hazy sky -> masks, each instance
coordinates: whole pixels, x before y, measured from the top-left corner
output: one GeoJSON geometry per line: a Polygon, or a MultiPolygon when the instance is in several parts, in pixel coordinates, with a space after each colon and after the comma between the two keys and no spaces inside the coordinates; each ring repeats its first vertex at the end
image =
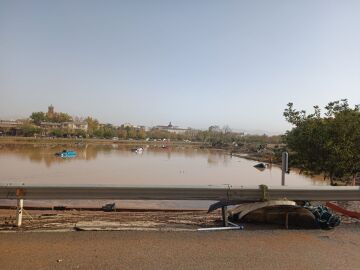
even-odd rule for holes
{"type": "Polygon", "coordinates": [[[81,116],[92,115],[101,121],[116,124],[127,122],[148,125],[167,124],[170,120],[176,125],[186,127],[205,128],[212,124],[227,125],[234,129],[265,130],[272,132],[282,132],[289,127],[281,114],[289,101],[293,101],[298,108],[310,109],[315,104],[323,105],[332,100],[348,98],[351,104],[360,103],[360,1],[302,0],[225,1],[168,0],[120,1],[30,1],[0,0],[0,118],[15,118],[27,116],[33,111],[46,111],[49,104],[54,104],[55,110],[81,116]]]}

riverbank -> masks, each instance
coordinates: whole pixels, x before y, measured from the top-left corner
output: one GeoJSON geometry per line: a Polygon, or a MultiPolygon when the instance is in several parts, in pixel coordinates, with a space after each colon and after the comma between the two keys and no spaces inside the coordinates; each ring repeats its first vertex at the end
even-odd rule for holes
{"type": "Polygon", "coordinates": [[[110,145],[114,144],[129,145],[136,146],[134,145],[155,144],[163,144],[180,145],[184,146],[186,145],[199,146],[203,144],[199,142],[177,141],[168,141],[156,140],[158,141],[150,140],[149,141],[143,140],[131,140],[133,139],[125,140],[99,139],[85,138],[81,139],[67,138],[57,138],[41,137],[37,138],[31,137],[12,137],[0,136],[0,145],[3,144],[5,145],[10,144],[30,144],[45,145],[54,144],[62,145],[66,144],[71,145],[87,144],[104,145],[110,145]]]}
{"type": "Polygon", "coordinates": [[[12,233],[0,234],[0,262],[2,270],[15,269],[205,269],[289,269],[296,270],[343,269],[354,270],[360,268],[360,227],[350,227],[345,229],[341,228],[334,231],[299,231],[273,230],[210,232],[153,232],[133,231],[111,232],[72,232],[12,233]]]}
{"type": "Polygon", "coordinates": [[[201,142],[180,141],[176,141],[172,140],[171,141],[153,140],[134,140],[130,139],[126,140],[98,139],[86,138],[82,139],[66,138],[57,138],[41,137],[37,138],[31,137],[10,137],[2,136],[0,139],[0,145],[37,145],[68,146],[91,145],[112,145],[116,144],[126,146],[142,146],[147,145],[174,146],[172,147],[180,146],[185,147],[185,146],[224,152],[230,155],[256,161],[269,163],[279,165],[280,163],[275,160],[270,160],[268,157],[260,155],[256,152],[252,152],[247,149],[242,149],[242,151],[238,149],[235,152],[233,147],[213,147],[207,143],[201,142]]]}

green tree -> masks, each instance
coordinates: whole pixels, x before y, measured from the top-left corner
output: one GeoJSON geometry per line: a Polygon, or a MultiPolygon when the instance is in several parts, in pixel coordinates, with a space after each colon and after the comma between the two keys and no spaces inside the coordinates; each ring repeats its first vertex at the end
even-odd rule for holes
{"type": "Polygon", "coordinates": [[[126,129],[122,128],[119,128],[117,131],[117,136],[122,139],[127,139],[127,133],[126,129]]]}
{"type": "Polygon", "coordinates": [[[97,137],[98,138],[103,138],[104,137],[104,133],[102,128],[100,128],[98,129],[93,132],[93,136],[97,137]]]}
{"type": "Polygon", "coordinates": [[[33,112],[30,117],[30,119],[35,123],[33,124],[40,125],[41,122],[46,121],[47,121],[47,118],[45,113],[43,112],[33,112]]]}
{"type": "Polygon", "coordinates": [[[146,133],[144,129],[143,129],[140,128],[136,130],[136,138],[139,139],[145,139],[146,135],[146,133]]]}
{"type": "Polygon", "coordinates": [[[64,135],[64,134],[63,130],[59,129],[55,129],[49,132],[51,133],[48,133],[52,136],[57,137],[63,137],[64,135]]]}
{"type": "Polygon", "coordinates": [[[51,119],[51,121],[59,123],[68,122],[72,121],[73,120],[71,116],[69,114],[65,113],[56,113],[51,119]]]}
{"type": "Polygon", "coordinates": [[[47,114],[43,112],[33,112],[30,117],[30,118],[36,125],[40,125],[41,122],[45,121],[49,121],[58,123],[69,122],[73,120],[71,116],[69,114],[65,113],[55,113],[50,119],[47,114]]]}
{"type": "Polygon", "coordinates": [[[75,135],[78,137],[86,138],[87,135],[85,131],[83,130],[75,130],[75,135]]]}
{"type": "Polygon", "coordinates": [[[107,124],[102,127],[102,129],[103,137],[109,139],[116,136],[117,134],[116,128],[114,127],[110,124],[107,124]]]}
{"type": "Polygon", "coordinates": [[[346,100],[331,102],[325,107],[325,114],[321,116],[321,111],[318,106],[314,106],[314,113],[307,115],[305,111],[299,111],[294,109],[290,102],[284,112],[285,119],[295,127],[291,131],[287,131],[284,139],[290,151],[292,165],[298,166],[303,170],[312,173],[322,173],[333,182],[334,178],[348,179],[357,177],[360,172],[360,117],[359,106],[351,108],[346,100]]]}
{"type": "Polygon", "coordinates": [[[87,122],[88,126],[88,134],[91,136],[93,136],[95,131],[99,128],[99,124],[98,120],[92,118],[92,117],[88,117],[84,120],[87,122]]]}
{"type": "Polygon", "coordinates": [[[21,128],[21,132],[23,136],[27,137],[31,137],[35,135],[35,134],[39,134],[40,132],[40,128],[37,127],[33,125],[25,124],[27,125],[22,126],[21,128]]]}
{"type": "Polygon", "coordinates": [[[124,129],[128,132],[127,133],[128,138],[136,139],[135,138],[137,137],[137,133],[135,128],[131,127],[127,127],[124,129]]]}

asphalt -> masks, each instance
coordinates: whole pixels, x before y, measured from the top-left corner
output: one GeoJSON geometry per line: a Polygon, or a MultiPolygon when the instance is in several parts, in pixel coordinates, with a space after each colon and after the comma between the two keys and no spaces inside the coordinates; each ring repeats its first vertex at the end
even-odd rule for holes
{"type": "Polygon", "coordinates": [[[116,231],[95,232],[91,231],[83,232],[20,232],[0,233],[0,269],[4,270],[9,269],[256,269],[300,269],[360,269],[360,226],[351,226],[330,231],[310,230],[275,230],[204,232],[116,231]]]}

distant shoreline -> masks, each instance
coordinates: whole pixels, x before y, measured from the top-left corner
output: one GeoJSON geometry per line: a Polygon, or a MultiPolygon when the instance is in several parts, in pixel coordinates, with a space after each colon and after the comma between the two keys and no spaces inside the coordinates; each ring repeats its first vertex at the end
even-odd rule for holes
{"type": "Polygon", "coordinates": [[[0,138],[0,144],[52,144],[56,143],[63,144],[79,144],[83,143],[92,144],[102,144],[106,145],[113,144],[134,145],[147,144],[159,144],[182,145],[186,145],[199,146],[204,144],[201,142],[192,142],[176,141],[148,140],[150,141],[142,140],[136,140],[132,139],[124,140],[100,139],[86,138],[82,139],[66,138],[46,138],[42,137],[38,138],[30,137],[18,137],[4,136],[0,138]]]}

